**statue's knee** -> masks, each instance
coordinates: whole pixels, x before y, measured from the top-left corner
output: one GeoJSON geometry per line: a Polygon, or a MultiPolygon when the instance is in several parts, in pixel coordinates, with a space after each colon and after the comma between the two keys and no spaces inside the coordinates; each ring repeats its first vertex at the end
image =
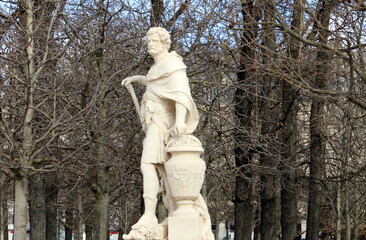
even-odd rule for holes
{"type": "Polygon", "coordinates": [[[148,192],[146,192],[143,194],[143,198],[146,199],[148,199],[153,202],[156,202],[157,200],[157,194],[148,192]]]}

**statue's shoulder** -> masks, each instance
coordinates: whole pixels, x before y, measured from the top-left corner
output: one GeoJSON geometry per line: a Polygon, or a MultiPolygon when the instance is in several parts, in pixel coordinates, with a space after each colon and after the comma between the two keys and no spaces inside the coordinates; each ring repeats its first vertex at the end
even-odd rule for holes
{"type": "Polygon", "coordinates": [[[172,58],[176,58],[182,61],[183,59],[176,51],[172,51],[168,53],[168,57],[172,58]]]}
{"type": "Polygon", "coordinates": [[[186,65],[183,62],[183,58],[180,56],[174,51],[167,53],[166,56],[158,64],[151,68],[148,74],[147,75],[148,80],[150,81],[161,78],[162,77],[166,77],[177,71],[186,69],[186,65]]]}
{"type": "Polygon", "coordinates": [[[186,66],[183,61],[183,58],[174,51],[168,53],[164,60],[164,63],[162,63],[166,66],[170,66],[173,69],[177,69],[186,68],[186,66]]]}

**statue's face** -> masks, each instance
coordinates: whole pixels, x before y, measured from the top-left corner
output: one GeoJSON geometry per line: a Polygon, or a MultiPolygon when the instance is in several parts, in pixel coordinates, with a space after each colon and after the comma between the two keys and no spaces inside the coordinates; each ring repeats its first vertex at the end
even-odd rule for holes
{"type": "Polygon", "coordinates": [[[160,40],[160,38],[158,34],[152,34],[147,37],[148,51],[150,55],[155,56],[156,56],[163,52],[165,48],[163,44],[160,40]]]}

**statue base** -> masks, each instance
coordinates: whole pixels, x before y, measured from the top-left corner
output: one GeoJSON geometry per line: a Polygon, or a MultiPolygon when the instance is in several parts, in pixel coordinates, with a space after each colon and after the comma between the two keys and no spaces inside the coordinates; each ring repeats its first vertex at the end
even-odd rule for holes
{"type": "Polygon", "coordinates": [[[188,215],[189,216],[184,216],[168,217],[168,224],[169,228],[168,233],[168,239],[171,240],[201,240],[202,238],[202,226],[203,224],[202,217],[193,215],[192,216],[188,215]]]}

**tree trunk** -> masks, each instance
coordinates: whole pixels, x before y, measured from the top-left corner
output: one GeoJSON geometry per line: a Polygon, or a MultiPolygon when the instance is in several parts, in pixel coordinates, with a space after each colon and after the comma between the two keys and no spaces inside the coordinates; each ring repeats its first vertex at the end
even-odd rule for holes
{"type": "Polygon", "coordinates": [[[260,225],[257,225],[254,229],[254,240],[261,240],[261,236],[260,225]]]}
{"type": "Polygon", "coordinates": [[[4,240],[5,230],[4,232],[5,223],[4,225],[5,219],[5,215],[4,206],[3,195],[1,191],[0,192],[0,240],[4,240]]]}
{"type": "Polygon", "coordinates": [[[8,227],[7,229],[8,223],[8,210],[7,203],[8,199],[6,190],[3,188],[4,189],[0,191],[0,240],[8,240],[8,227]]]}
{"type": "Polygon", "coordinates": [[[24,167],[28,168],[30,163],[30,158],[32,154],[33,134],[32,122],[34,114],[34,104],[33,96],[35,84],[34,63],[34,39],[33,4],[31,0],[26,0],[24,4],[24,9],[26,13],[25,19],[21,20],[24,28],[27,62],[26,83],[25,87],[27,88],[25,95],[26,108],[25,109],[25,116],[23,122],[23,151],[22,155],[19,159],[19,170],[15,175],[15,195],[14,218],[14,239],[19,240],[26,240],[26,228],[28,217],[28,192],[29,172],[24,167]]]}
{"type": "Polygon", "coordinates": [[[61,239],[62,225],[60,224],[58,224],[57,228],[58,226],[57,239],[58,240],[60,240],[61,239]]]}
{"type": "Polygon", "coordinates": [[[236,109],[236,116],[240,119],[241,127],[239,131],[243,131],[236,134],[235,138],[237,142],[238,146],[236,146],[234,151],[235,155],[235,162],[238,169],[238,175],[236,176],[235,189],[235,240],[249,240],[251,239],[253,215],[252,194],[252,185],[249,179],[251,179],[252,175],[246,167],[252,162],[252,151],[244,146],[248,146],[248,136],[244,136],[244,131],[249,131],[251,126],[250,121],[250,116],[252,108],[252,101],[245,94],[243,90],[238,88],[235,95],[236,109]]]}
{"type": "Polygon", "coordinates": [[[30,240],[46,239],[46,198],[45,185],[44,181],[45,177],[43,174],[39,174],[30,177],[29,184],[29,208],[30,230],[30,240]]]}
{"type": "MultiPolygon", "coordinates": [[[[274,155],[274,149],[266,149],[267,154],[261,155],[261,167],[262,171],[261,176],[261,184],[264,185],[260,195],[261,209],[261,220],[260,225],[261,239],[275,239],[277,231],[276,212],[276,185],[275,181],[276,175],[276,166],[273,161],[274,155]]],[[[270,118],[274,115],[273,111],[269,111],[268,108],[265,111],[265,115],[262,124],[263,135],[267,137],[274,129],[273,123],[270,122],[270,118]]],[[[269,143],[268,146],[274,143],[269,143]]]]}
{"type": "Polygon", "coordinates": [[[123,240],[123,234],[124,234],[122,229],[120,228],[118,231],[118,240],[123,240]]]}
{"type": "MultiPolygon", "coordinates": [[[[262,81],[262,86],[263,98],[260,111],[263,113],[261,125],[261,134],[263,138],[262,153],[260,157],[261,165],[261,178],[262,190],[260,194],[261,200],[261,222],[260,226],[261,236],[262,239],[275,239],[277,234],[277,219],[276,215],[277,209],[276,203],[277,199],[276,192],[276,186],[277,164],[275,160],[277,158],[276,137],[276,129],[278,125],[278,119],[272,117],[277,115],[279,115],[279,109],[275,107],[277,104],[277,97],[279,89],[276,79],[268,74],[264,74],[262,81]]],[[[263,61],[264,66],[268,69],[273,69],[273,62],[276,62],[277,56],[274,54],[276,50],[275,44],[276,38],[274,28],[268,27],[264,29],[265,38],[264,36],[263,61]]],[[[272,4],[269,2],[265,4],[264,15],[264,21],[269,23],[274,22],[274,12],[272,4]]]]}
{"type": "Polygon", "coordinates": [[[345,227],[346,229],[345,240],[350,240],[351,238],[351,216],[349,204],[349,194],[346,185],[345,194],[345,200],[344,198],[345,204],[345,227]]]}
{"type": "Polygon", "coordinates": [[[4,195],[2,191],[0,191],[0,240],[4,240],[5,230],[5,218],[7,218],[7,214],[5,214],[5,208],[4,199],[4,195]]]}
{"type": "MultiPolygon", "coordinates": [[[[295,152],[296,136],[297,129],[296,124],[296,117],[297,113],[296,106],[292,106],[293,109],[289,110],[289,114],[283,126],[284,134],[282,155],[281,172],[282,172],[281,187],[281,222],[282,236],[283,240],[293,240],[297,235],[297,208],[296,185],[296,161],[294,153],[295,152]]],[[[291,103],[291,101],[286,101],[285,99],[284,104],[291,103]]],[[[292,90],[292,94],[296,94],[294,90],[292,90]]],[[[284,88],[290,87],[288,84],[283,84],[288,86],[284,88]]],[[[283,111],[288,107],[284,106],[283,111]]],[[[293,97],[288,96],[289,98],[285,97],[288,99],[293,97]]]]}
{"type": "Polygon", "coordinates": [[[86,240],[92,240],[92,228],[89,224],[85,224],[85,228],[86,240]]]}
{"type": "Polygon", "coordinates": [[[261,198],[261,221],[260,230],[261,234],[260,234],[262,239],[275,239],[276,237],[277,230],[276,217],[276,198],[275,194],[274,189],[270,189],[270,188],[275,186],[268,186],[267,184],[271,182],[274,182],[273,176],[265,176],[266,180],[265,179],[264,181],[262,177],[263,184],[266,184],[264,191],[262,191],[261,198]]]}
{"type": "Polygon", "coordinates": [[[319,235],[320,213],[321,209],[322,189],[321,183],[320,181],[322,178],[324,167],[324,142],[321,129],[322,125],[321,121],[323,113],[323,105],[322,100],[314,99],[312,105],[311,109],[310,122],[311,135],[310,152],[310,165],[309,186],[308,207],[307,230],[306,239],[311,240],[318,240],[319,235]]]}
{"type": "Polygon", "coordinates": [[[336,208],[337,213],[336,220],[336,240],[341,240],[341,213],[341,185],[342,184],[338,183],[337,190],[336,208]]]}
{"type": "MultiPolygon", "coordinates": [[[[276,185],[275,181],[276,175],[276,166],[273,161],[274,157],[274,149],[266,149],[267,154],[261,156],[261,166],[262,170],[261,179],[261,183],[263,184],[263,188],[260,195],[261,199],[261,219],[260,230],[262,239],[275,239],[277,231],[276,214],[276,185]]],[[[272,133],[274,125],[270,122],[270,118],[274,115],[273,111],[269,111],[268,108],[265,111],[265,115],[263,121],[262,127],[263,131],[262,134],[268,137],[269,133],[272,133]]],[[[273,144],[274,143],[269,143],[268,146],[273,144]]]]}
{"type": "Polygon", "coordinates": [[[71,210],[66,210],[65,215],[66,213],[66,217],[65,232],[65,240],[72,240],[72,234],[74,222],[73,214],[71,210]]]}
{"type": "Polygon", "coordinates": [[[57,220],[57,205],[58,193],[58,189],[54,182],[55,180],[50,174],[46,176],[46,229],[46,240],[52,240],[57,239],[57,227],[58,229],[57,220]]]}
{"type": "MultiPolygon", "coordinates": [[[[236,135],[236,138],[241,146],[237,146],[235,149],[235,157],[236,167],[240,170],[236,177],[235,188],[235,198],[234,202],[235,206],[235,240],[250,240],[252,232],[253,211],[252,198],[252,185],[249,179],[253,176],[251,174],[248,170],[245,171],[244,167],[248,166],[251,162],[252,157],[249,149],[245,149],[244,137],[236,135]]],[[[247,113],[251,113],[251,101],[246,101],[247,107],[248,105],[247,113]]],[[[244,105],[244,100],[240,103],[244,105]]],[[[249,122],[247,126],[248,128],[249,122]]]]}
{"type": "MultiPolygon", "coordinates": [[[[234,201],[235,207],[235,240],[250,240],[252,235],[253,223],[252,185],[251,181],[252,175],[248,167],[252,162],[253,149],[251,149],[250,136],[251,129],[252,97],[251,92],[253,88],[247,86],[250,86],[249,66],[254,62],[254,53],[247,43],[252,41],[255,37],[256,33],[256,25],[244,27],[241,44],[242,44],[240,55],[241,59],[240,71],[237,73],[238,83],[238,87],[234,95],[235,113],[238,125],[235,135],[235,139],[236,145],[234,150],[235,158],[235,165],[238,170],[235,183],[235,197],[234,201]]],[[[253,18],[254,14],[254,1],[243,1],[242,5],[243,23],[254,22],[253,18]]]]}
{"type": "MultiPolygon", "coordinates": [[[[90,183],[93,192],[96,198],[95,216],[94,229],[95,233],[94,238],[96,240],[105,240],[109,238],[109,178],[108,171],[109,167],[106,165],[107,161],[107,155],[105,149],[107,143],[105,129],[102,127],[97,134],[95,145],[97,150],[97,159],[94,159],[94,167],[90,183]]],[[[107,79],[105,73],[106,69],[106,65],[104,57],[104,49],[103,47],[105,39],[105,29],[107,25],[105,21],[107,13],[106,9],[104,5],[104,0],[100,0],[98,6],[98,25],[99,33],[97,41],[99,49],[95,52],[96,61],[98,68],[98,75],[101,82],[100,93],[98,100],[99,106],[100,125],[104,125],[107,119],[108,106],[106,102],[106,97],[109,87],[106,83],[107,79]]],[[[99,129],[98,125],[97,129],[99,129]]]]}
{"type": "Polygon", "coordinates": [[[26,228],[28,217],[28,211],[27,207],[28,197],[28,178],[29,177],[25,176],[24,177],[19,179],[15,178],[15,194],[14,215],[14,239],[19,240],[26,240],[26,228]]]}
{"type": "MultiPolygon", "coordinates": [[[[282,240],[293,240],[297,235],[297,208],[296,185],[296,157],[297,131],[297,118],[298,110],[297,97],[298,93],[294,86],[286,81],[282,81],[282,117],[283,121],[282,134],[282,139],[281,158],[280,169],[282,174],[281,183],[281,220],[282,240]]],[[[299,72],[298,67],[300,47],[300,42],[292,37],[289,44],[289,51],[290,59],[294,59],[291,63],[291,70],[295,72],[299,72]]],[[[302,20],[302,12],[301,8],[302,4],[302,0],[295,0],[291,28],[301,35],[300,31],[302,20]]]]}
{"type": "Polygon", "coordinates": [[[109,219],[109,191],[108,172],[108,168],[105,166],[99,165],[95,167],[92,182],[92,189],[96,197],[95,219],[94,228],[95,240],[103,240],[107,239],[109,231],[109,225],[108,227],[109,219]]]}
{"type": "Polygon", "coordinates": [[[83,217],[83,208],[82,195],[81,191],[82,191],[80,184],[78,184],[77,189],[78,187],[77,191],[76,202],[77,224],[75,236],[75,240],[83,240],[83,222],[84,224],[83,217]]]}
{"type": "Polygon", "coordinates": [[[352,235],[352,240],[358,240],[359,233],[358,228],[359,224],[359,220],[357,216],[355,216],[355,218],[353,220],[354,223],[352,235]]]}
{"type": "Polygon", "coordinates": [[[5,232],[4,236],[4,240],[8,240],[9,237],[8,232],[9,234],[8,224],[8,220],[6,219],[7,224],[6,225],[4,229],[4,234],[5,232]]]}
{"type": "Polygon", "coordinates": [[[221,240],[219,239],[220,229],[220,216],[219,199],[219,193],[220,185],[216,191],[215,204],[215,228],[216,226],[215,235],[215,240],[221,240]]]}
{"type": "Polygon", "coordinates": [[[161,22],[162,21],[161,16],[164,12],[164,1],[162,0],[151,0],[151,7],[152,11],[150,25],[151,23],[151,27],[157,27],[161,22]]]}
{"type": "MultiPolygon", "coordinates": [[[[308,208],[307,229],[306,240],[318,240],[319,232],[321,206],[322,194],[322,186],[321,179],[323,178],[325,158],[325,133],[324,110],[325,103],[324,99],[318,97],[313,95],[312,100],[310,118],[310,164],[309,185],[308,208]]],[[[314,81],[314,87],[318,89],[325,89],[327,85],[328,73],[327,63],[329,59],[329,55],[328,51],[319,46],[318,50],[316,66],[316,75],[314,81]]],[[[318,15],[318,20],[321,26],[315,26],[319,34],[318,41],[322,43],[327,43],[329,34],[328,30],[329,26],[331,7],[329,1],[322,0],[320,9],[318,15]]]]}

